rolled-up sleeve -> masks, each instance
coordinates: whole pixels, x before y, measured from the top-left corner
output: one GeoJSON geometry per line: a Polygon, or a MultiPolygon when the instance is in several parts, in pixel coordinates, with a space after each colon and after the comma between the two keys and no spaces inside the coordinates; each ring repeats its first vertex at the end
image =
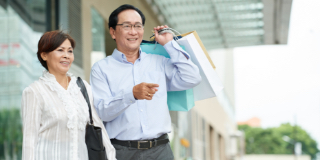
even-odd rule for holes
{"type": "Polygon", "coordinates": [[[90,80],[92,88],[92,91],[94,99],[94,107],[95,107],[98,114],[101,119],[106,122],[111,121],[124,112],[126,108],[127,108],[132,104],[136,102],[136,101],[133,95],[133,91],[132,88],[128,88],[128,89],[113,96],[111,93],[109,85],[106,78],[105,78],[97,64],[92,68],[91,73],[90,80]]]}
{"type": "Polygon", "coordinates": [[[166,50],[170,56],[170,59],[165,58],[164,61],[164,68],[167,79],[167,90],[170,91],[175,91],[186,90],[194,87],[200,83],[201,81],[201,77],[199,72],[199,68],[192,62],[190,57],[188,53],[182,49],[176,41],[172,40],[163,46],[166,50]]]}

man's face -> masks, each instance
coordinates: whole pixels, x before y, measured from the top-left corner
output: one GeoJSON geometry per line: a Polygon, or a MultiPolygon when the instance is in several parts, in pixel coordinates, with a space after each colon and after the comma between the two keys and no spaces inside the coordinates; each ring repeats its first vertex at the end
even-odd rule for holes
{"type": "MultiPolygon", "coordinates": [[[[138,52],[138,51],[140,47],[140,43],[142,42],[144,30],[143,27],[140,29],[136,29],[133,27],[129,29],[125,29],[123,25],[117,25],[115,30],[112,28],[110,28],[110,33],[112,37],[112,38],[116,40],[117,48],[120,52],[124,53],[133,52],[138,52]]],[[[139,13],[134,10],[130,9],[122,11],[118,15],[118,23],[116,24],[124,24],[122,23],[134,25],[137,24],[142,24],[142,20],[140,15],[139,14],[139,13]]]]}

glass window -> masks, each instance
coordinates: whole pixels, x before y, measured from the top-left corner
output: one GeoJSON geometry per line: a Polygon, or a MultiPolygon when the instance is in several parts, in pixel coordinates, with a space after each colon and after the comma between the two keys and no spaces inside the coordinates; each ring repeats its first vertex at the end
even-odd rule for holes
{"type": "Polygon", "coordinates": [[[103,18],[98,12],[95,8],[91,8],[92,27],[92,46],[91,61],[91,65],[92,65],[96,62],[106,57],[105,49],[105,22],[103,18]]]}
{"type": "Polygon", "coordinates": [[[98,51],[105,52],[105,22],[103,18],[98,12],[95,8],[91,8],[92,22],[92,50],[94,51],[98,51]]]}
{"type": "MultiPolygon", "coordinates": [[[[37,50],[37,45],[41,35],[47,30],[46,11],[46,0],[0,0],[0,80],[0,149],[0,159],[21,159],[22,137],[20,111],[22,91],[32,82],[39,78],[37,71],[39,70],[40,65],[34,65],[37,58],[36,54],[37,50]]],[[[40,64],[37,60],[36,63],[40,64]]]]}

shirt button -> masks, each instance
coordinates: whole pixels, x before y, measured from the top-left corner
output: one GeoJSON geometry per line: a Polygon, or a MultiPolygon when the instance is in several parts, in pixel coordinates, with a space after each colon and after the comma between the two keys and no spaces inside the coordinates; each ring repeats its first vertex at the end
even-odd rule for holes
{"type": "Polygon", "coordinates": [[[142,108],[140,111],[143,112],[142,108]]]}
{"type": "Polygon", "coordinates": [[[132,103],[132,101],[129,102],[132,103]]]}

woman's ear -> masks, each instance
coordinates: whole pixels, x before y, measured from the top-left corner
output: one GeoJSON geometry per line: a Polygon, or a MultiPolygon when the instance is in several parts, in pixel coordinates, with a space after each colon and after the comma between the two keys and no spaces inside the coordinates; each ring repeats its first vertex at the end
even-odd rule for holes
{"type": "Polygon", "coordinates": [[[41,57],[45,62],[47,59],[47,53],[43,52],[41,53],[41,57]]]}

